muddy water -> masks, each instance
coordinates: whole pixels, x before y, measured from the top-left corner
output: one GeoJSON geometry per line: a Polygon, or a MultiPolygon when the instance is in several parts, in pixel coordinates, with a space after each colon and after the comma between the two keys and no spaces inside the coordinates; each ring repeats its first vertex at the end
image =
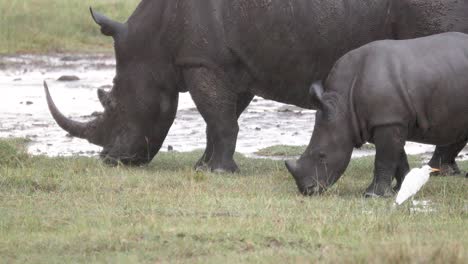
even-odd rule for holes
{"type": "MultiPolygon", "coordinates": [[[[92,112],[103,111],[95,93],[98,88],[110,89],[115,69],[114,58],[103,55],[70,55],[48,56],[26,56],[0,57],[0,137],[26,137],[32,139],[28,150],[33,154],[43,154],[51,156],[64,155],[83,155],[94,156],[99,152],[100,148],[80,139],[70,137],[55,124],[48,111],[42,86],[44,80],[48,81],[52,96],[60,109],[68,116],[78,120],[89,120],[92,112]],[[77,76],[80,80],[68,82],[56,81],[63,75],[77,76]]],[[[250,155],[259,149],[277,144],[294,145],[307,145],[310,138],[314,121],[314,112],[260,98],[256,98],[240,118],[240,131],[236,151],[250,155]]],[[[205,147],[205,124],[188,94],[181,94],[177,117],[161,150],[166,151],[170,145],[177,151],[188,151],[205,147]]],[[[409,154],[429,153],[433,150],[432,146],[412,143],[408,143],[407,150],[409,154]]],[[[354,156],[371,155],[373,151],[363,151],[355,150],[354,156]]]]}

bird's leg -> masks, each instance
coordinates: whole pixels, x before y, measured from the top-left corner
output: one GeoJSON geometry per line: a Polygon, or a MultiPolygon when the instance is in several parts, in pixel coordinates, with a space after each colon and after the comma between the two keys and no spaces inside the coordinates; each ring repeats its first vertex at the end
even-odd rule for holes
{"type": "Polygon", "coordinates": [[[396,174],[401,158],[401,154],[404,150],[405,141],[406,141],[407,130],[401,126],[394,125],[392,126],[383,126],[374,128],[373,138],[376,148],[376,152],[374,172],[374,178],[372,182],[365,192],[365,197],[389,197],[394,195],[391,184],[393,178],[396,174]]]}
{"type": "Polygon", "coordinates": [[[400,155],[400,158],[399,163],[397,167],[395,175],[396,183],[396,184],[393,188],[394,191],[396,192],[400,190],[401,186],[402,183],[407,173],[409,172],[410,168],[408,162],[407,156],[405,151],[404,149],[400,155]]]}

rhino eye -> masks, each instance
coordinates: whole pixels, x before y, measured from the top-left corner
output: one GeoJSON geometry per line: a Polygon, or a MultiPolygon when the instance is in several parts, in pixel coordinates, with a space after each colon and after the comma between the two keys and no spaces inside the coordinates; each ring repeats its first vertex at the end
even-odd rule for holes
{"type": "Polygon", "coordinates": [[[324,152],[320,152],[319,155],[319,160],[321,163],[325,163],[326,161],[326,154],[324,152]]]}

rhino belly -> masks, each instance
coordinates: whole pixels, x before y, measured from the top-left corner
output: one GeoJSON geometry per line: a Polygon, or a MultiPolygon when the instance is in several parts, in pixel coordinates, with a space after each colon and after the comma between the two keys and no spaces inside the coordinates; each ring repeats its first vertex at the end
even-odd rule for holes
{"type": "Polygon", "coordinates": [[[446,96],[440,96],[433,100],[429,100],[426,102],[432,102],[426,105],[426,110],[423,112],[427,113],[428,127],[424,129],[417,127],[414,129],[415,133],[411,136],[410,140],[423,143],[442,145],[454,143],[468,139],[468,103],[468,89],[461,88],[456,91],[451,91],[448,89],[446,96]],[[434,101],[440,102],[435,104],[434,101]]]}

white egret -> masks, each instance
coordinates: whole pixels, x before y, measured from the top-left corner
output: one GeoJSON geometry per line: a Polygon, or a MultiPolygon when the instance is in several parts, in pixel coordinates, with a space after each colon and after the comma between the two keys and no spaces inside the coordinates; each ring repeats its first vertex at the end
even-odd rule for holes
{"type": "Polygon", "coordinates": [[[432,172],[441,171],[438,169],[434,169],[427,165],[420,168],[413,169],[407,174],[397,195],[396,200],[396,205],[400,205],[409,198],[417,193],[425,183],[429,180],[430,174],[432,172]]]}

